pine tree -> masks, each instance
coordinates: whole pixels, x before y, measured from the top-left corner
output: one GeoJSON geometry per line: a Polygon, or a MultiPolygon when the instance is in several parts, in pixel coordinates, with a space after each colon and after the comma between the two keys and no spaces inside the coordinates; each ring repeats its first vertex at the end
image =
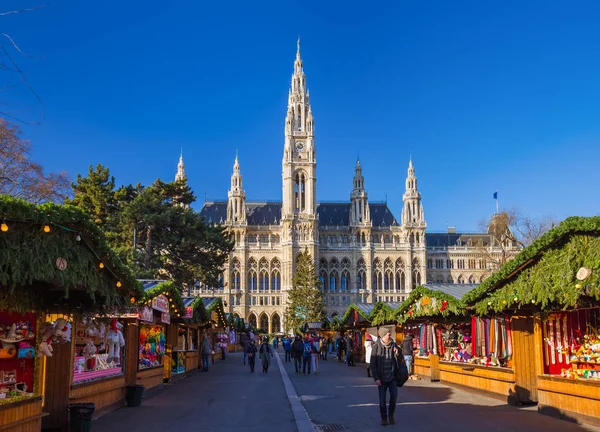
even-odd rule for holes
{"type": "Polygon", "coordinates": [[[288,294],[288,298],[285,313],[285,326],[287,331],[296,329],[306,322],[322,322],[326,315],[323,297],[321,290],[321,282],[317,274],[313,260],[307,249],[298,256],[297,260],[296,269],[292,281],[292,287],[288,294]]]}

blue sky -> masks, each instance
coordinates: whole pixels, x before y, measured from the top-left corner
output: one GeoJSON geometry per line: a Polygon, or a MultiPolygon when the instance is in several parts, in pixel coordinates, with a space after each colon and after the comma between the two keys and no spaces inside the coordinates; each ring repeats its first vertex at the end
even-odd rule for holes
{"type": "MultiPolygon", "coordinates": [[[[515,207],[529,216],[551,215],[558,219],[573,215],[598,215],[600,142],[600,3],[589,0],[575,3],[549,1],[369,2],[348,1],[260,2],[52,1],[46,8],[25,14],[0,17],[1,30],[10,34],[23,50],[43,60],[14,55],[46,107],[42,125],[22,127],[34,148],[34,158],[51,171],[66,170],[73,177],[99,162],[109,167],[119,184],[150,183],[157,178],[173,179],[182,146],[189,180],[198,197],[197,209],[208,198],[225,198],[237,147],[248,199],[280,199],[284,117],[298,34],[300,38],[315,122],[318,168],[318,200],[349,200],[355,159],[359,152],[370,200],[386,200],[398,218],[409,156],[413,157],[429,230],[443,230],[449,225],[471,231],[494,211],[493,191],[499,190],[500,207],[515,207]]],[[[37,119],[38,105],[22,88],[2,95],[13,112],[29,119],[37,119]]],[[[4,0],[1,10],[38,4],[4,0]]]]}

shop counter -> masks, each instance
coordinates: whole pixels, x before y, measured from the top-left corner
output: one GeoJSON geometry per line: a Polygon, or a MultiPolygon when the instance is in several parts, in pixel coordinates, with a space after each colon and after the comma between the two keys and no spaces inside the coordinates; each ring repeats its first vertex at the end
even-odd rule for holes
{"type": "Polygon", "coordinates": [[[440,381],[443,383],[460,387],[467,390],[480,392],[500,400],[507,401],[508,397],[515,394],[515,374],[512,369],[495,367],[489,367],[464,363],[439,361],[440,381]]]}
{"type": "Polygon", "coordinates": [[[149,368],[142,369],[137,372],[137,376],[136,378],[137,384],[145,386],[145,390],[147,391],[155,387],[163,385],[164,369],[163,365],[158,366],[149,368]]]}
{"type": "Polygon", "coordinates": [[[125,377],[120,375],[83,383],[75,384],[71,387],[69,399],[70,403],[85,403],[90,402],[95,404],[96,408],[95,416],[114,410],[124,405],[125,395],[125,377]]]}
{"type": "Polygon", "coordinates": [[[199,352],[196,350],[192,351],[188,351],[186,352],[185,363],[185,369],[187,373],[197,370],[199,367],[199,352]]]}
{"type": "Polygon", "coordinates": [[[415,356],[413,362],[414,374],[419,376],[419,377],[428,379],[432,381],[440,381],[440,372],[439,368],[440,364],[439,360],[439,356],[432,355],[428,357],[421,357],[415,356]]]}
{"type": "Polygon", "coordinates": [[[562,418],[584,422],[600,426],[600,380],[574,380],[557,376],[543,375],[537,378],[539,403],[538,404],[538,410],[542,413],[562,418]]]}
{"type": "Polygon", "coordinates": [[[7,400],[0,400],[0,431],[8,431],[37,432],[41,430],[42,418],[46,415],[42,411],[42,396],[33,396],[29,397],[18,398],[19,400],[10,402],[7,400]]]}

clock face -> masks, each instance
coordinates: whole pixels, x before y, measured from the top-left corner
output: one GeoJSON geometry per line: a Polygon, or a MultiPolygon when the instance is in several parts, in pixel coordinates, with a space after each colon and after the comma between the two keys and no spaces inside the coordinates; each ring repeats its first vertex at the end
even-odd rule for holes
{"type": "Polygon", "coordinates": [[[304,142],[298,141],[300,142],[296,142],[296,147],[298,151],[303,151],[305,147],[304,142]]]}

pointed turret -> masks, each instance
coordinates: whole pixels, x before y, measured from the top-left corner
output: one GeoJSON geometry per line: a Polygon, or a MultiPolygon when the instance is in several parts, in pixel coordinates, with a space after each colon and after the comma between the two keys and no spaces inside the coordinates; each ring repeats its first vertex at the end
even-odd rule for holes
{"type": "Polygon", "coordinates": [[[181,149],[180,157],[177,168],[177,173],[175,177],[175,181],[179,181],[181,180],[186,181],[187,177],[185,173],[185,166],[183,158],[182,150],[181,149]]]}
{"type": "Polygon", "coordinates": [[[285,140],[282,164],[283,196],[283,205],[282,214],[283,218],[292,218],[299,214],[316,216],[316,154],[314,140],[314,120],[309,98],[300,50],[300,40],[298,39],[297,50],[288,98],[288,105],[285,123],[285,140]]]}
{"type": "Polygon", "coordinates": [[[364,188],[364,178],[362,174],[362,169],[359,158],[357,158],[355,169],[355,175],[353,181],[353,189],[351,193],[351,204],[350,221],[351,225],[368,224],[370,223],[370,212],[368,202],[368,195],[364,188]]]}
{"type": "Polygon", "coordinates": [[[245,195],[242,185],[242,178],[238,156],[236,150],[236,156],[233,168],[233,173],[231,177],[231,186],[228,192],[227,221],[229,223],[237,224],[246,222],[245,195]]]}
{"type": "Polygon", "coordinates": [[[410,157],[406,182],[406,190],[403,196],[404,207],[402,214],[402,222],[405,227],[411,226],[420,228],[424,228],[426,226],[423,208],[421,202],[421,195],[418,190],[417,181],[413,164],[412,159],[410,157]]]}

